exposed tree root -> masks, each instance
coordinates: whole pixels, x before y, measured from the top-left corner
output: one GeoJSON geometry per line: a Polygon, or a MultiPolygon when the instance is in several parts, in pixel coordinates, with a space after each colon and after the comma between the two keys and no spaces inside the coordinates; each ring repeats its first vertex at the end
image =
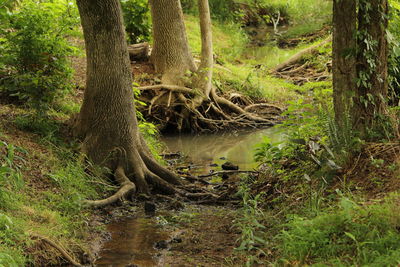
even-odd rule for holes
{"type": "Polygon", "coordinates": [[[31,233],[30,236],[35,239],[37,239],[43,241],[49,245],[56,249],[61,253],[65,260],[66,260],[71,264],[74,266],[78,266],[81,267],[82,265],[77,261],[63,248],[58,244],[46,237],[40,235],[34,234],[31,233]]]}
{"type": "Polygon", "coordinates": [[[136,88],[142,91],[151,90],[156,90],[165,89],[181,93],[185,93],[193,95],[198,94],[198,92],[187,87],[174,85],[160,84],[158,85],[153,85],[140,87],[136,88]]]}
{"type": "Polygon", "coordinates": [[[156,123],[161,126],[161,131],[172,129],[190,132],[219,131],[234,129],[253,128],[271,126],[277,123],[280,119],[280,114],[284,109],[268,103],[255,103],[239,94],[229,95],[232,101],[225,97],[218,95],[213,87],[210,94],[210,98],[207,98],[198,91],[186,87],[165,85],[157,85],[153,86],[139,87],[143,92],[141,96],[141,101],[149,103],[150,105],[139,107],[140,111],[145,114],[147,119],[156,123]]]}
{"type": "Polygon", "coordinates": [[[99,200],[88,200],[84,201],[84,204],[91,207],[100,207],[108,205],[113,203],[123,198],[133,191],[133,192],[136,191],[136,187],[134,183],[129,180],[125,174],[124,169],[120,166],[118,166],[115,172],[115,178],[117,182],[121,185],[120,189],[114,194],[111,196],[105,199],[99,200]]]}

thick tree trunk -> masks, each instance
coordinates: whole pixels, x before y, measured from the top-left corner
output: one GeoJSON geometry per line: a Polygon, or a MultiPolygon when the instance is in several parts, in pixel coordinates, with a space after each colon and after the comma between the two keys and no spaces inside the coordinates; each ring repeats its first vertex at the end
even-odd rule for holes
{"type": "Polygon", "coordinates": [[[377,123],[387,111],[387,104],[388,84],[387,75],[388,45],[386,35],[386,31],[388,23],[388,0],[371,0],[369,1],[360,1],[358,15],[358,36],[357,73],[358,85],[354,99],[353,113],[354,117],[353,126],[364,136],[368,130],[378,127],[377,123]]]}
{"type": "Polygon", "coordinates": [[[191,53],[189,47],[184,22],[183,14],[180,2],[180,0],[150,0],[151,11],[152,15],[153,43],[153,47],[151,59],[155,67],[156,72],[163,74],[162,80],[163,84],[169,84],[182,85],[181,77],[188,71],[196,72],[196,67],[191,53]]]}
{"type": "Polygon", "coordinates": [[[86,47],[87,65],[87,78],[83,104],[78,119],[78,132],[84,139],[82,147],[83,151],[94,163],[108,167],[115,172],[116,179],[124,189],[133,190],[136,186],[139,191],[149,193],[148,182],[160,185],[165,185],[158,175],[169,182],[178,183],[178,179],[174,174],[157,164],[152,158],[138,130],[138,125],[136,117],[133,99],[131,71],[127,45],[125,37],[119,0],[78,0],[77,4],[80,12],[86,47]]]}
{"type": "Polygon", "coordinates": [[[344,127],[348,123],[349,115],[349,109],[352,97],[356,88],[356,41],[355,37],[357,17],[356,1],[352,0],[343,0],[339,1],[335,0],[333,2],[333,56],[333,98],[336,124],[340,127],[344,127]]]}

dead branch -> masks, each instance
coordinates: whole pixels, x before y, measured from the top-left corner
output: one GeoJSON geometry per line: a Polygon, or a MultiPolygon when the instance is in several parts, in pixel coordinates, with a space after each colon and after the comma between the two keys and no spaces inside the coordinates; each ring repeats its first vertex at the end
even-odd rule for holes
{"type": "Polygon", "coordinates": [[[142,43],[141,43],[130,45],[128,47],[129,56],[132,61],[137,60],[137,61],[142,60],[147,60],[149,57],[149,49],[150,51],[149,44],[146,42],[142,43]]]}
{"type": "Polygon", "coordinates": [[[330,36],[323,41],[319,43],[309,47],[297,53],[284,62],[275,67],[271,72],[274,73],[278,72],[282,70],[286,67],[292,65],[299,60],[306,54],[309,54],[315,51],[320,47],[332,41],[332,36],[330,36]]]}
{"type": "Polygon", "coordinates": [[[58,244],[46,237],[39,235],[30,233],[29,235],[33,238],[36,239],[38,239],[45,242],[60,252],[65,259],[74,266],[81,267],[82,265],[78,262],[63,248],[58,244]]]}
{"type": "Polygon", "coordinates": [[[250,105],[249,105],[244,108],[245,111],[249,111],[247,110],[257,107],[269,107],[274,108],[280,111],[281,113],[283,110],[284,109],[280,107],[272,104],[264,103],[258,103],[250,105]]]}

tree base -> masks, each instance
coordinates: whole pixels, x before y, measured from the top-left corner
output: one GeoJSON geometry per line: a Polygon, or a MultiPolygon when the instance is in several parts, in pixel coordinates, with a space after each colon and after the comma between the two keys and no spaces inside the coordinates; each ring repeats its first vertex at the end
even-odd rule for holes
{"type": "Polygon", "coordinates": [[[282,119],[281,115],[283,108],[275,105],[251,99],[238,93],[233,93],[223,96],[219,96],[213,91],[209,99],[192,89],[179,86],[164,85],[160,84],[151,86],[139,87],[142,92],[140,98],[141,101],[147,104],[146,106],[139,106],[138,109],[147,120],[159,125],[160,132],[190,132],[194,133],[224,131],[228,130],[237,129],[258,128],[272,126],[278,123],[282,119]]]}

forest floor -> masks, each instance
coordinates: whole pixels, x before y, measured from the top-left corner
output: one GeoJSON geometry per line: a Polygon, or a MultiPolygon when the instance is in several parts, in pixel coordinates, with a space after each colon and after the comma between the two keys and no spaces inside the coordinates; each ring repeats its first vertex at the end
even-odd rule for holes
{"type": "MultiPolygon", "coordinates": [[[[80,206],[81,199],[97,199],[114,191],[116,187],[104,177],[100,180],[86,171],[87,167],[79,159],[79,144],[71,138],[68,128],[68,117],[79,110],[85,82],[85,59],[82,55],[73,58],[75,73],[76,90],[50,114],[49,120],[32,121],[32,111],[13,104],[6,100],[0,100],[0,136],[1,172],[8,172],[9,181],[0,181],[4,189],[0,191],[1,205],[4,211],[0,215],[0,227],[5,229],[0,253],[13,255],[16,266],[23,266],[28,263],[34,266],[59,266],[68,263],[58,249],[44,241],[49,239],[55,242],[70,254],[79,256],[78,261],[88,264],[100,256],[103,244],[112,237],[104,225],[143,213],[144,202],[123,203],[119,208],[112,206],[93,211],[80,206]]],[[[161,266],[244,266],[248,264],[263,266],[274,263],[285,257],[286,261],[280,261],[280,265],[295,266],[313,262],[308,254],[301,262],[282,252],[282,231],[289,229],[289,217],[303,209],[312,209],[308,201],[307,195],[317,202],[323,199],[330,199],[337,190],[361,196],[363,205],[370,206],[383,202],[389,192],[397,192],[400,188],[400,146],[396,143],[375,143],[365,145],[339,172],[338,176],[317,198],[313,198],[315,191],[307,191],[308,185],[304,183],[303,173],[292,179],[275,176],[264,169],[249,188],[253,195],[263,194],[258,203],[245,194],[236,195],[232,190],[234,204],[205,205],[186,203],[183,208],[180,202],[158,203],[155,216],[142,215],[166,233],[167,237],[156,237],[151,244],[153,256],[162,261],[161,266]],[[160,244],[159,248],[154,251],[153,244],[160,244]],[[160,241],[166,241],[165,247],[160,241]]],[[[329,72],[331,67],[329,45],[317,46],[326,35],[326,26],[311,35],[295,36],[285,42],[280,41],[280,47],[249,47],[247,38],[233,26],[214,25],[215,51],[220,64],[215,70],[216,86],[223,92],[238,92],[249,97],[266,98],[269,103],[287,108],[288,102],[303,99],[308,103],[314,103],[310,93],[317,87],[330,87],[329,72]],[[305,49],[317,45],[312,52],[270,74],[272,69],[305,49]]],[[[135,81],[143,85],[152,83],[156,78],[150,63],[132,64],[135,81]]],[[[186,16],[189,38],[194,54],[199,55],[200,51],[197,21],[193,16],[186,16]]],[[[319,205],[318,215],[340,210],[331,202],[319,205]]],[[[283,163],[287,169],[308,169],[308,165],[298,166],[287,160],[283,163]]],[[[240,190],[241,179],[232,179],[235,192],[240,190]]],[[[117,233],[121,236],[128,235],[127,231],[119,229],[117,233]]],[[[348,236],[344,243],[351,243],[352,238],[348,236]]],[[[82,40],[75,40],[78,45],[82,46],[82,40]]],[[[393,214],[400,214],[395,208],[393,214]]],[[[393,215],[393,221],[400,219],[393,215]]],[[[225,181],[222,186],[230,184],[225,181]]]]}
{"type": "MultiPolygon", "coordinates": [[[[59,250],[43,240],[52,240],[72,255],[81,255],[78,261],[86,263],[94,259],[103,242],[109,237],[104,230],[104,223],[110,222],[113,214],[109,208],[93,213],[89,210],[81,209],[78,203],[82,199],[95,198],[114,190],[114,186],[106,180],[97,182],[85,172],[85,167],[77,158],[78,145],[72,138],[68,129],[68,117],[78,110],[83,98],[86,70],[85,58],[83,54],[72,58],[75,75],[76,90],[62,103],[51,112],[48,120],[32,121],[33,111],[14,104],[7,99],[3,99],[0,108],[1,126],[1,150],[4,162],[10,167],[9,173],[16,180],[4,183],[6,188],[17,193],[4,194],[6,211],[1,215],[10,220],[10,236],[17,235],[17,241],[12,241],[1,251],[14,255],[16,264],[20,266],[24,265],[26,252],[30,255],[30,262],[36,266],[56,266],[66,262],[59,250]]],[[[238,246],[241,230],[234,226],[237,206],[228,207],[224,206],[196,206],[197,212],[183,210],[174,217],[175,230],[183,231],[182,243],[174,244],[164,258],[166,264],[173,266],[218,266],[222,264],[240,266],[247,260],[243,254],[232,254],[233,249],[238,246]]],[[[250,97],[266,97],[269,103],[285,106],[288,100],[297,98],[296,85],[291,87],[283,80],[267,75],[268,70],[262,66],[255,66],[251,60],[240,59],[231,51],[233,47],[243,52],[247,41],[242,32],[238,33],[234,27],[218,25],[214,29],[216,37],[216,51],[220,62],[226,62],[214,71],[221,91],[239,92],[250,97]]],[[[147,63],[132,64],[135,81],[145,85],[156,79],[151,64],[147,63]]],[[[197,28],[197,20],[188,15],[187,20],[189,35],[195,55],[199,53],[199,34],[193,29],[197,28]]],[[[286,51],[282,49],[281,62],[295,53],[296,49],[286,51]]],[[[83,50],[83,41],[79,38],[72,41],[83,50]]],[[[122,212],[113,217],[127,216],[122,212]]],[[[253,59],[248,55],[243,58],[253,59]]]]}

